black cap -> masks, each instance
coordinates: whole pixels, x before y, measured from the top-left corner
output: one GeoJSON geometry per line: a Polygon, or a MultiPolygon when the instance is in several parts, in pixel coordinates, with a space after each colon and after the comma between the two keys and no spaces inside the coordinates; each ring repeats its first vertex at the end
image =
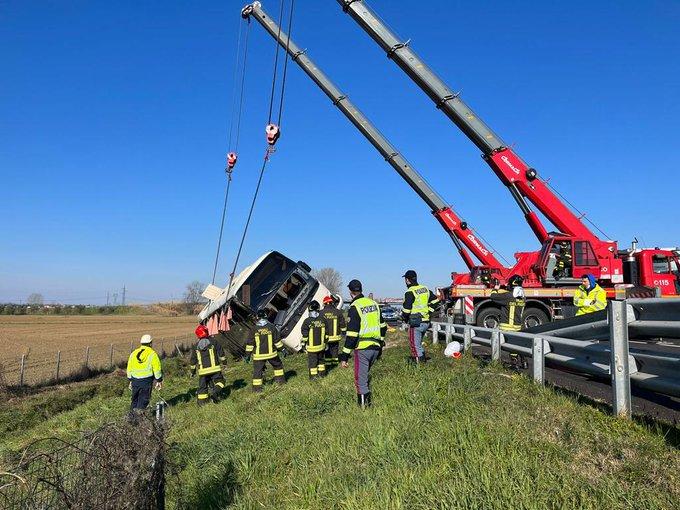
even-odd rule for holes
{"type": "Polygon", "coordinates": [[[308,309],[312,311],[319,311],[320,309],[320,305],[318,301],[314,300],[312,300],[308,305],[308,309]]]}
{"type": "Polygon", "coordinates": [[[403,276],[402,277],[414,280],[417,279],[417,273],[413,270],[407,270],[403,276]]]}
{"type": "Polygon", "coordinates": [[[362,285],[360,281],[356,279],[354,279],[349,282],[348,287],[349,290],[355,292],[361,292],[362,290],[362,285]]]}

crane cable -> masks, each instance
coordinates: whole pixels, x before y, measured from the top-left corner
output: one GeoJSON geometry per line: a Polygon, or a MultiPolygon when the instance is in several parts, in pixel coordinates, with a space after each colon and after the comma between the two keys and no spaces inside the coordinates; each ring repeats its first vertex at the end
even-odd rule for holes
{"type": "Polygon", "coordinates": [[[216,253],[212,279],[211,283],[214,284],[218,266],[229,194],[232,179],[233,167],[236,162],[236,158],[232,159],[232,155],[237,155],[240,138],[240,127],[243,107],[247,57],[248,53],[248,43],[250,28],[250,22],[247,26],[245,36],[243,55],[243,59],[241,61],[241,52],[242,30],[243,24],[239,21],[236,55],[233,74],[232,101],[230,124],[229,130],[228,145],[227,166],[225,169],[228,179],[226,187],[216,253]],[[240,90],[237,94],[237,86],[239,74],[239,69],[241,73],[240,86],[240,90]],[[235,131],[235,142],[232,146],[233,137],[235,131]]]}
{"type": "MultiPolygon", "coordinates": [[[[252,217],[265,171],[271,155],[274,151],[274,144],[270,142],[265,153],[255,191],[252,200],[240,243],[230,277],[229,285],[227,289],[227,298],[232,286],[235,274],[252,217]]],[[[280,0],[279,27],[279,37],[275,42],[276,48],[274,60],[274,64],[268,118],[268,125],[271,124],[276,87],[278,65],[280,29],[283,18],[284,4],[285,0],[280,0]]],[[[280,99],[277,124],[280,126],[284,101],[284,96],[288,58],[288,51],[286,51],[281,82],[280,99]]],[[[291,35],[294,0],[291,0],[286,48],[288,50],[291,35]]]]}

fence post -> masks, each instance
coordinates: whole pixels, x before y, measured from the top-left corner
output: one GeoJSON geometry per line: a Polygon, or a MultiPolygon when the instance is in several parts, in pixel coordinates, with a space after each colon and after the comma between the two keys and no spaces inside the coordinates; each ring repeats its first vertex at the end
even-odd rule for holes
{"type": "Polygon", "coordinates": [[[86,347],[85,358],[85,368],[88,368],[89,363],[90,351],[90,346],[88,346],[86,347]]]}
{"type": "Polygon", "coordinates": [[[500,351],[501,337],[500,339],[501,334],[499,330],[492,331],[491,340],[491,355],[492,361],[496,361],[500,360],[500,351]]]}
{"type": "Polygon", "coordinates": [[[431,324],[432,338],[432,343],[434,344],[438,344],[439,340],[439,333],[440,327],[439,323],[433,323],[431,324]]]}
{"type": "Polygon", "coordinates": [[[471,349],[472,327],[468,325],[464,325],[463,334],[463,352],[467,352],[471,349]]]}
{"type": "Polygon", "coordinates": [[[613,397],[613,411],[616,416],[631,419],[631,394],[629,370],[629,346],[627,312],[627,301],[610,300],[609,304],[608,317],[610,328],[610,351],[611,355],[610,368],[613,397]]]}
{"type": "Polygon", "coordinates": [[[544,345],[544,339],[537,337],[533,339],[532,353],[533,375],[533,379],[536,384],[544,385],[544,374],[545,360],[544,356],[545,352],[544,345]]]}
{"type": "Polygon", "coordinates": [[[57,351],[56,367],[56,371],[55,378],[57,383],[59,383],[60,377],[60,367],[61,355],[61,351],[57,351]]]}
{"type": "Polygon", "coordinates": [[[22,354],[21,360],[20,371],[20,376],[19,385],[21,388],[24,384],[24,380],[25,362],[26,355],[22,354]]]}
{"type": "Polygon", "coordinates": [[[110,344],[109,361],[109,365],[110,369],[113,369],[114,365],[114,345],[112,344],[110,344]]]}
{"type": "Polygon", "coordinates": [[[182,352],[180,348],[176,342],[174,345],[179,357],[182,357],[182,352]]]}

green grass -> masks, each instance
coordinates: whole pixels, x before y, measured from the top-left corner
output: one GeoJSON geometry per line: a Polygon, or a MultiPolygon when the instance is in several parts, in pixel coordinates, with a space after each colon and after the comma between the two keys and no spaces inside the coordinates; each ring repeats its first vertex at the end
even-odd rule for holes
{"type": "MultiPolygon", "coordinates": [[[[438,508],[680,508],[680,456],[656,429],[617,419],[549,389],[536,387],[523,376],[513,375],[496,366],[484,366],[472,357],[450,362],[433,350],[433,362],[417,369],[405,364],[406,348],[390,348],[373,370],[374,408],[363,412],[356,407],[351,370],[334,369],[325,380],[314,383],[307,380],[304,356],[284,359],[290,382],[282,388],[268,383],[262,396],[250,393],[250,366],[232,362],[225,374],[234,387],[227,400],[198,409],[193,399],[195,380],[188,379],[177,359],[167,361],[168,382],[162,396],[173,404],[169,410],[171,454],[176,474],[170,477],[168,492],[174,508],[192,508],[381,508],[429,509],[438,508]]],[[[68,437],[124,414],[128,403],[124,380],[108,377],[4,404],[0,408],[0,457],[11,458],[32,438],[57,434],[68,437]]]]}

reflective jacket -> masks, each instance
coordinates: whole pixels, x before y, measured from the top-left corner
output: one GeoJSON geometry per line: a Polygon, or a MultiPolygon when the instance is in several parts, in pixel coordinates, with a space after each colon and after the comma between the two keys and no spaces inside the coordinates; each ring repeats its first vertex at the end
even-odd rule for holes
{"type": "Polygon", "coordinates": [[[328,343],[335,342],[339,342],[346,331],[346,323],[344,315],[342,312],[332,305],[328,305],[321,310],[322,316],[326,322],[326,340],[328,343]]]}
{"type": "Polygon", "coordinates": [[[428,322],[430,319],[430,314],[434,312],[434,306],[440,301],[426,286],[417,284],[408,288],[404,296],[404,300],[402,310],[402,318],[407,322],[411,314],[420,314],[422,322],[428,322]]]}
{"type": "Polygon", "coordinates": [[[605,309],[607,305],[606,291],[596,284],[589,292],[583,285],[579,286],[574,295],[573,302],[577,309],[576,316],[594,312],[605,309]]]}
{"type": "Polygon", "coordinates": [[[353,349],[361,350],[366,349],[380,350],[384,344],[383,339],[387,330],[387,325],[383,319],[378,304],[371,299],[367,298],[360,294],[352,302],[348,314],[349,322],[347,326],[346,339],[340,357],[341,362],[347,360],[353,349]]]}
{"type": "Polygon", "coordinates": [[[154,350],[149,345],[142,345],[130,354],[127,365],[127,375],[128,379],[140,379],[153,378],[158,381],[162,381],[162,370],[160,358],[154,350]]]}
{"type": "Polygon", "coordinates": [[[513,297],[513,293],[506,290],[493,290],[490,295],[490,299],[496,303],[501,305],[501,312],[499,328],[503,331],[520,331],[522,328],[522,317],[525,305],[525,299],[522,297],[513,297]]]}
{"type": "Polygon", "coordinates": [[[315,317],[309,316],[303,322],[301,327],[302,339],[302,344],[306,346],[307,352],[320,352],[325,350],[326,340],[326,321],[320,314],[315,317]]]}
{"type": "Polygon", "coordinates": [[[267,320],[257,320],[256,327],[253,336],[248,339],[246,345],[246,353],[252,354],[254,360],[266,360],[274,358],[278,356],[278,350],[283,349],[283,344],[280,338],[280,335],[276,327],[267,320]]]}
{"type": "Polygon", "coordinates": [[[192,351],[190,361],[190,366],[193,371],[196,371],[199,376],[213,374],[221,371],[221,364],[226,363],[226,359],[222,347],[218,344],[214,344],[207,338],[200,339],[192,351]]]}

